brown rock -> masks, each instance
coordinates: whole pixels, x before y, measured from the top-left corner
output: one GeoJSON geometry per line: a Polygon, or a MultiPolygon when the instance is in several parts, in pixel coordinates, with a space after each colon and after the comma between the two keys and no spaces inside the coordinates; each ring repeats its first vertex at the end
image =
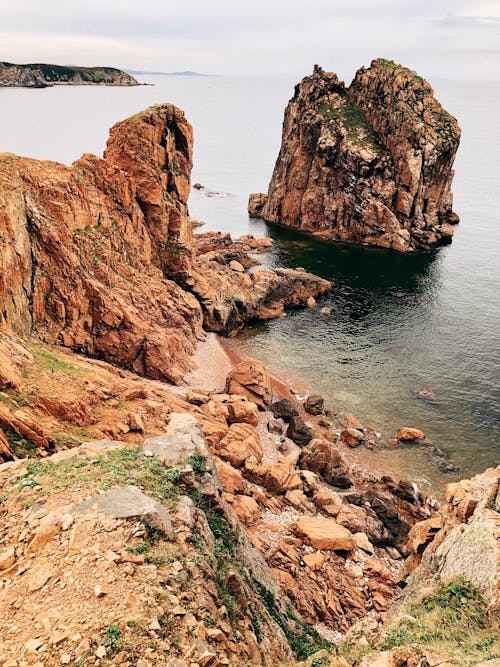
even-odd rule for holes
{"type": "Polygon", "coordinates": [[[269,492],[279,494],[287,491],[302,488],[302,482],[297,474],[293,465],[287,462],[280,463],[264,463],[249,470],[249,474],[253,480],[266,488],[269,492]]]}
{"type": "Polygon", "coordinates": [[[266,197],[250,196],[252,215],[310,232],[322,238],[375,245],[402,251],[410,251],[449,241],[453,232],[449,223],[457,222],[452,210],[451,182],[453,177],[452,164],[460,140],[460,130],[456,120],[444,110],[434,97],[431,86],[408,69],[384,59],[376,59],[368,69],[360,68],[348,89],[333,73],[324,72],[319,66],[298,84],[285,112],[281,148],[266,197]]]}
{"type": "Polygon", "coordinates": [[[341,433],[341,439],[344,444],[350,447],[356,447],[360,445],[364,438],[364,434],[360,431],[356,429],[352,428],[346,428],[341,433]]]}
{"type": "Polygon", "coordinates": [[[349,551],[355,548],[355,541],[350,531],[344,527],[339,525],[332,519],[320,517],[302,517],[295,523],[295,531],[299,535],[309,544],[316,549],[320,549],[336,551],[349,551]]]}
{"type": "Polygon", "coordinates": [[[305,411],[313,415],[319,415],[323,413],[324,409],[324,399],[321,395],[317,394],[310,394],[307,398],[305,402],[304,407],[305,411]]]}
{"type": "Polygon", "coordinates": [[[276,418],[280,418],[286,421],[290,421],[293,417],[298,415],[298,411],[288,399],[282,399],[275,402],[270,405],[269,409],[273,414],[276,418]]]}
{"type": "Polygon", "coordinates": [[[318,570],[322,568],[324,564],[325,560],[324,555],[319,552],[314,552],[316,553],[308,554],[304,555],[303,560],[306,565],[313,570],[318,570]]]}
{"type": "Polygon", "coordinates": [[[399,441],[404,441],[411,442],[425,439],[425,434],[420,430],[415,428],[405,427],[401,427],[395,434],[395,438],[399,441]]]}
{"type": "Polygon", "coordinates": [[[217,455],[226,460],[232,465],[238,467],[242,465],[248,459],[253,456],[258,463],[262,459],[263,453],[263,449],[258,432],[250,424],[236,423],[231,425],[225,436],[214,447],[217,455]]]}
{"type": "Polygon", "coordinates": [[[272,389],[270,376],[262,363],[256,359],[248,358],[239,363],[231,372],[227,378],[225,391],[230,394],[241,394],[264,410],[272,401],[272,389]]]}
{"type": "Polygon", "coordinates": [[[15,547],[11,547],[7,549],[0,552],[0,570],[6,569],[10,567],[14,564],[15,560],[15,547]]]}
{"type": "Polygon", "coordinates": [[[253,401],[243,400],[233,400],[227,404],[228,410],[228,419],[229,423],[247,423],[257,427],[259,421],[258,410],[257,406],[253,401]]]}
{"type": "Polygon", "coordinates": [[[221,481],[224,491],[231,493],[235,493],[236,491],[243,492],[245,488],[245,483],[243,478],[241,472],[233,467],[228,463],[222,460],[216,459],[216,465],[217,473],[221,481]]]}
{"type": "Polygon", "coordinates": [[[248,209],[248,213],[252,216],[256,217],[260,217],[264,206],[266,202],[267,196],[263,193],[257,193],[249,195],[248,209]]]}
{"type": "Polygon", "coordinates": [[[310,470],[322,476],[326,482],[340,488],[348,488],[352,485],[345,462],[339,452],[332,443],[325,439],[313,439],[302,451],[300,456],[299,463],[300,468],[310,470]]]}
{"type": "Polygon", "coordinates": [[[243,495],[236,495],[232,504],[232,508],[240,520],[246,525],[253,525],[259,518],[259,508],[256,501],[251,497],[243,495]]]}
{"type": "Polygon", "coordinates": [[[310,442],[313,436],[311,430],[306,425],[302,418],[298,415],[291,417],[286,433],[286,436],[291,439],[300,446],[305,446],[310,442]]]}

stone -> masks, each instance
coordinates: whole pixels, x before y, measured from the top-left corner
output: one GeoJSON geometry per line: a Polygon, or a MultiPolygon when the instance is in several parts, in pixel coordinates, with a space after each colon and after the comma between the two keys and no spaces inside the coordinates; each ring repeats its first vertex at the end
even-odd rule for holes
{"type": "Polygon", "coordinates": [[[312,439],[312,433],[303,420],[299,415],[291,417],[286,433],[286,436],[295,442],[298,446],[306,446],[312,439]]]}
{"type": "Polygon", "coordinates": [[[252,358],[248,358],[239,363],[229,374],[226,380],[225,391],[230,394],[238,394],[244,396],[250,401],[254,402],[260,408],[265,409],[272,401],[272,390],[271,379],[267,371],[262,362],[252,358]]]}
{"type": "Polygon", "coordinates": [[[15,554],[15,547],[10,547],[0,552],[0,570],[6,569],[12,566],[15,562],[16,557],[15,554]]]}
{"type": "Polygon", "coordinates": [[[143,521],[148,525],[168,535],[172,535],[172,523],[168,512],[165,507],[144,493],[137,486],[126,486],[114,489],[72,506],[71,513],[83,515],[90,514],[102,514],[116,518],[138,519],[143,521]]]}
{"type": "Polygon", "coordinates": [[[266,195],[250,195],[249,211],[265,220],[304,230],[323,239],[379,246],[405,252],[426,249],[450,241],[457,218],[452,209],[451,183],[453,176],[453,161],[460,141],[460,129],[455,118],[446,112],[436,99],[431,86],[409,69],[390,61],[380,58],[373,61],[369,68],[359,68],[349,88],[335,75],[315,65],[313,73],[298,84],[285,112],[281,147],[266,195]]]}
{"type": "Polygon", "coordinates": [[[315,552],[315,553],[303,555],[303,559],[304,563],[311,569],[315,571],[320,569],[324,566],[325,559],[324,555],[319,552],[315,552]]]}
{"type": "Polygon", "coordinates": [[[232,503],[232,508],[238,517],[245,525],[250,526],[254,524],[259,519],[260,511],[257,503],[252,497],[241,495],[236,495],[232,503]]]}
{"type": "Polygon", "coordinates": [[[364,434],[360,431],[356,429],[352,428],[346,428],[341,433],[341,439],[344,444],[352,448],[359,446],[362,442],[364,438],[364,434]]]}
{"type": "Polygon", "coordinates": [[[334,445],[327,440],[322,438],[317,438],[312,440],[302,451],[299,460],[299,464],[300,468],[313,471],[322,477],[328,483],[339,488],[346,489],[353,485],[349,476],[347,467],[341,455],[334,445]]]}
{"type": "Polygon", "coordinates": [[[302,484],[301,480],[292,464],[288,462],[277,462],[279,463],[266,462],[249,470],[247,474],[256,482],[265,487],[270,493],[277,494],[284,493],[288,491],[301,488],[302,484]]]}
{"type": "Polygon", "coordinates": [[[25,647],[28,652],[33,653],[37,652],[39,648],[43,645],[43,640],[40,638],[35,638],[37,639],[32,639],[25,642],[25,647]]]}
{"type": "Polygon", "coordinates": [[[241,263],[236,260],[232,260],[229,264],[229,268],[234,271],[243,273],[245,271],[244,267],[241,263]]]}
{"type": "Polygon", "coordinates": [[[241,472],[223,460],[217,459],[216,464],[217,473],[221,482],[223,490],[230,493],[240,492],[244,492],[245,488],[245,482],[241,473],[241,472]]]}
{"type": "Polygon", "coordinates": [[[226,460],[234,467],[239,467],[243,465],[248,458],[253,457],[258,462],[262,459],[263,453],[263,449],[259,435],[255,428],[248,424],[242,423],[235,423],[230,426],[226,434],[215,447],[215,451],[217,455],[226,460]]]}
{"type": "Polygon", "coordinates": [[[314,415],[319,415],[323,413],[324,409],[324,399],[321,395],[317,394],[310,394],[307,398],[304,404],[304,408],[307,413],[314,415]]]}
{"type": "Polygon", "coordinates": [[[423,440],[425,436],[424,432],[420,430],[415,428],[405,427],[401,427],[395,434],[395,439],[399,441],[414,442],[414,441],[423,440]]]}
{"type": "Polygon", "coordinates": [[[353,536],[356,546],[366,552],[370,554],[374,554],[374,548],[372,544],[367,537],[366,533],[362,532],[356,532],[353,536]]]}
{"type": "Polygon", "coordinates": [[[153,456],[160,459],[166,465],[172,465],[176,463],[180,460],[188,457],[195,453],[196,449],[196,445],[189,437],[181,435],[165,435],[147,438],[142,447],[143,454],[147,456],[153,456]]]}
{"type": "Polygon", "coordinates": [[[302,517],[295,523],[295,532],[299,535],[310,545],[316,549],[320,549],[336,551],[352,551],[356,546],[353,536],[349,530],[338,524],[332,519],[320,517],[302,517]]]}
{"type": "Polygon", "coordinates": [[[311,296],[307,298],[306,303],[306,304],[308,308],[312,308],[316,305],[316,301],[314,297],[311,296]]]}
{"type": "Polygon", "coordinates": [[[294,417],[298,415],[298,411],[291,402],[287,399],[282,399],[275,402],[270,405],[269,409],[276,418],[280,418],[288,422],[294,417]]]}
{"type": "Polygon", "coordinates": [[[247,400],[233,400],[227,404],[228,410],[228,421],[230,424],[235,423],[247,423],[255,426],[259,423],[258,408],[256,404],[247,400]]]}
{"type": "Polygon", "coordinates": [[[53,566],[44,561],[38,561],[35,565],[27,574],[28,586],[29,591],[34,592],[42,589],[49,580],[55,573],[53,566]]]}
{"type": "Polygon", "coordinates": [[[267,424],[267,428],[270,433],[277,435],[281,435],[283,432],[285,427],[283,419],[277,419],[271,415],[268,420],[267,424]]]}
{"type": "Polygon", "coordinates": [[[328,512],[328,514],[335,516],[339,513],[343,503],[339,495],[329,489],[323,487],[319,489],[313,498],[315,505],[328,512]]]}

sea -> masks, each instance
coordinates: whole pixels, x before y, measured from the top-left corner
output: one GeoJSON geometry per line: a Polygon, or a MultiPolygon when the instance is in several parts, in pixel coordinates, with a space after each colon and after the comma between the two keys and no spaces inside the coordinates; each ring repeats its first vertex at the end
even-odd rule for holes
{"type": "Polygon", "coordinates": [[[64,86],[42,89],[0,89],[0,151],[68,163],[86,152],[102,155],[110,125],[154,103],[171,102],[182,108],[195,130],[193,181],[205,187],[191,192],[189,207],[192,218],[206,223],[202,229],[228,231],[235,236],[247,233],[274,238],[274,250],[263,258],[267,266],[300,266],[332,281],[332,289],[315,308],[290,312],[285,318],[249,326],[229,343],[240,354],[260,357],[277,375],[309,391],[321,393],[332,411],[355,416],[388,438],[402,425],[423,429],[429,441],[447,453],[457,470],[443,475],[429,446],[365,455],[365,465],[395,466],[416,482],[436,489],[444,483],[475,474],[500,463],[500,125],[498,121],[500,83],[432,81],[438,100],[457,118],[462,129],[461,143],[455,163],[454,208],[461,218],[451,245],[427,253],[403,254],[381,249],[322,242],[302,233],[249,218],[246,203],[250,192],[266,191],[280,145],[283,111],[297,81],[291,78],[255,78],[142,75],[140,81],[151,85],[129,88],[64,86]],[[436,399],[430,402],[417,397],[421,388],[431,389],[436,399]],[[328,315],[320,311],[325,307],[332,309],[328,315]]]}

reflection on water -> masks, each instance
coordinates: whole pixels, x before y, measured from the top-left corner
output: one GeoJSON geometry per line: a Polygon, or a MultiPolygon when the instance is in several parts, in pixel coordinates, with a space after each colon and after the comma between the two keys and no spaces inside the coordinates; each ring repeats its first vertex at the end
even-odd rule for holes
{"type": "MultiPolygon", "coordinates": [[[[442,267],[447,248],[434,252],[406,255],[383,249],[322,242],[300,232],[251,220],[254,233],[270,235],[275,241],[275,252],[265,260],[269,266],[300,266],[332,281],[332,290],[318,302],[318,308],[292,312],[284,319],[255,324],[238,337],[235,344],[241,352],[256,355],[275,368],[277,364],[284,374],[302,379],[324,395],[335,410],[354,414],[389,437],[402,425],[421,427],[434,443],[445,449],[462,468],[459,476],[479,471],[494,463],[497,444],[491,426],[491,416],[495,410],[493,385],[490,401],[483,376],[474,389],[474,378],[478,364],[477,350],[473,361],[467,345],[450,358],[450,342],[445,329],[457,330],[453,314],[443,311],[441,300],[443,285],[442,267]],[[425,387],[432,388],[437,399],[431,403],[418,398],[417,391],[425,387]],[[325,305],[332,309],[328,316],[320,311],[325,305]]],[[[388,455],[387,459],[398,459],[414,478],[441,481],[436,464],[427,450],[407,451],[388,455]]]]}

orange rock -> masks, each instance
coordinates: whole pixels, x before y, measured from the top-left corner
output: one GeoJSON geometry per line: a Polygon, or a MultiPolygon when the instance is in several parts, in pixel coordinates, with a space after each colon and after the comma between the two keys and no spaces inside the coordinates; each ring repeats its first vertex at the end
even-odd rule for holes
{"type": "Polygon", "coordinates": [[[228,403],[228,419],[229,423],[247,423],[257,427],[259,421],[257,405],[253,402],[246,400],[233,400],[228,403]]]}
{"type": "Polygon", "coordinates": [[[205,439],[210,447],[215,448],[220,441],[226,434],[228,431],[228,427],[225,422],[221,422],[215,421],[207,420],[202,422],[202,432],[205,439]]]}
{"type": "Polygon", "coordinates": [[[401,427],[395,434],[395,439],[399,441],[406,441],[410,442],[412,441],[421,440],[425,438],[424,432],[420,430],[415,428],[405,427],[401,427]]]}
{"type": "Polygon", "coordinates": [[[232,465],[238,467],[251,457],[255,458],[257,462],[261,460],[263,455],[263,449],[258,432],[251,425],[235,423],[230,426],[226,434],[218,443],[214,444],[214,448],[217,455],[226,460],[232,465]]]}
{"type": "Polygon", "coordinates": [[[255,500],[251,497],[243,495],[238,495],[234,497],[232,505],[234,511],[240,520],[246,525],[253,525],[259,518],[259,508],[255,500]]]}
{"type": "Polygon", "coordinates": [[[235,493],[236,491],[243,492],[245,488],[245,483],[242,475],[240,471],[236,469],[228,463],[219,459],[216,459],[216,466],[217,472],[224,490],[230,493],[235,493]]]}
{"type": "Polygon", "coordinates": [[[354,428],[346,428],[341,433],[341,439],[343,443],[350,447],[356,447],[360,445],[364,438],[364,434],[360,431],[354,428]]]}
{"type": "Polygon", "coordinates": [[[302,517],[295,523],[295,531],[304,538],[305,541],[316,549],[321,549],[337,551],[349,551],[355,548],[355,542],[353,536],[349,530],[338,524],[332,519],[320,517],[302,517]]]}
{"type": "Polygon", "coordinates": [[[279,494],[291,490],[302,488],[302,483],[292,464],[287,462],[275,463],[267,462],[259,466],[252,467],[249,472],[251,479],[265,487],[269,492],[279,494]]]}
{"type": "Polygon", "coordinates": [[[319,570],[323,566],[325,559],[324,555],[319,552],[314,552],[316,553],[308,554],[304,555],[303,560],[308,567],[313,570],[319,570]]]}
{"type": "Polygon", "coordinates": [[[244,396],[263,409],[269,405],[272,401],[272,389],[270,376],[262,363],[258,360],[252,358],[248,358],[239,363],[231,372],[227,378],[225,392],[232,394],[239,394],[244,396]]]}

